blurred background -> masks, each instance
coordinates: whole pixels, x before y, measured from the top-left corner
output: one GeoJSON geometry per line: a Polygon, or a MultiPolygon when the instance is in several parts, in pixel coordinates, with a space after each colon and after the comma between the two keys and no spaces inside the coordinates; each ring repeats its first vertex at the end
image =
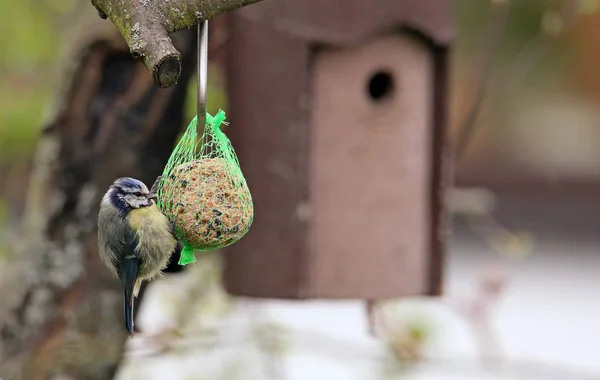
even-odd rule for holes
{"type": "MultiPolygon", "coordinates": [[[[506,0],[455,0],[453,12],[456,34],[451,55],[450,118],[451,145],[456,146],[453,186],[448,195],[453,226],[444,273],[444,296],[440,299],[404,299],[389,307],[384,323],[396,326],[397,334],[388,340],[399,366],[395,375],[427,379],[513,378],[568,379],[600,378],[600,305],[597,301],[600,284],[600,117],[600,0],[513,0],[507,15],[498,10],[506,0]],[[499,361],[513,363],[504,368],[495,366],[499,361]]],[[[0,245],[0,258],[19,240],[19,224],[24,210],[36,143],[56,96],[57,74],[74,20],[94,11],[88,1],[64,0],[0,0],[0,245]]],[[[346,362],[380,356],[377,348],[363,337],[352,337],[361,326],[360,307],[350,302],[317,307],[312,312],[274,303],[257,320],[274,318],[312,328],[330,317],[339,328],[330,345],[317,343],[327,331],[314,331],[299,338],[308,353],[281,365],[295,370],[276,368],[256,378],[354,378],[346,362]]],[[[251,373],[262,359],[254,353],[244,363],[218,365],[215,351],[178,358],[176,354],[147,354],[148,342],[130,341],[130,356],[120,375],[122,379],[157,378],[188,366],[197,377],[174,376],[169,378],[236,378],[236,373],[251,373]]],[[[173,323],[177,303],[190,303],[173,295],[175,290],[199,280],[219,284],[219,262],[206,257],[194,269],[196,281],[174,275],[152,285],[144,305],[141,324],[156,331],[173,323]]],[[[199,327],[237,318],[221,289],[199,295],[194,305],[202,315],[199,327]]],[[[209,113],[227,107],[222,66],[212,61],[209,78],[209,113]]],[[[265,322],[266,329],[267,351],[280,352],[270,323],[265,322]]],[[[195,111],[195,82],[191,80],[186,119],[191,119],[195,111]]],[[[210,346],[213,338],[198,333],[197,342],[210,346]]],[[[255,307],[239,301],[236,305],[247,312],[255,307]]],[[[242,333],[231,327],[232,339],[241,339],[242,333]]],[[[268,358],[265,366],[277,365],[279,359],[268,358]]],[[[357,371],[364,374],[374,369],[368,366],[357,371]]]]}

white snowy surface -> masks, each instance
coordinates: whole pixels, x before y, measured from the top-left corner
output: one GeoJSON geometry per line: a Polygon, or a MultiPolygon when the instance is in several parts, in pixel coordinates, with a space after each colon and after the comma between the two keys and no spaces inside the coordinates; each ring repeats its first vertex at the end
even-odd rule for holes
{"type": "MultiPolygon", "coordinates": [[[[391,359],[383,343],[368,334],[364,303],[357,301],[261,301],[236,299],[232,305],[225,304],[218,295],[210,296],[213,313],[200,313],[207,306],[200,304],[190,316],[191,331],[213,331],[205,334],[201,344],[193,343],[181,353],[157,356],[143,355],[147,346],[140,337],[133,340],[130,359],[120,373],[119,380],[140,379],[222,379],[266,380],[275,379],[297,380],[314,379],[366,380],[404,378],[420,380],[481,379],[569,379],[600,378],[600,267],[599,242],[578,239],[576,244],[550,236],[538,237],[533,255],[523,262],[510,266],[508,287],[497,305],[491,321],[506,359],[542,363],[541,365],[529,364],[529,376],[523,372],[493,371],[480,367],[477,358],[477,347],[467,323],[439,299],[402,300],[398,311],[408,318],[427,320],[435,330],[426,350],[427,361],[409,372],[396,372],[396,378],[387,370],[391,359]],[[271,356],[265,356],[256,344],[257,324],[271,322],[283,327],[279,334],[273,333],[270,340],[284,347],[271,356]],[[436,365],[436,360],[446,359],[451,367],[436,365]]],[[[447,268],[445,295],[468,295],[472,290],[479,270],[492,256],[483,244],[472,239],[464,239],[453,243],[447,268]]],[[[165,305],[165,298],[175,305],[185,276],[174,276],[153,284],[140,322],[145,329],[158,331],[171,323],[170,318],[175,309],[165,305]]]]}
{"type": "MultiPolygon", "coordinates": [[[[510,283],[505,295],[499,302],[494,318],[494,322],[500,342],[509,358],[526,358],[574,368],[600,374],[600,303],[598,299],[600,292],[600,255],[598,242],[579,239],[568,242],[563,239],[547,237],[538,241],[535,251],[530,260],[512,267],[510,283]]],[[[449,290],[455,292],[468,287],[469,273],[473,273],[482,257],[477,250],[467,246],[457,246],[461,253],[453,254],[449,263],[449,290]]]]}

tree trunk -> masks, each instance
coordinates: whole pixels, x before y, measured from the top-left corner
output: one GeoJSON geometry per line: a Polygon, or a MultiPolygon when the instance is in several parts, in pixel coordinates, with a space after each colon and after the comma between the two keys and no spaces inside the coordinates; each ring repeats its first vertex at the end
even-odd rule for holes
{"type": "Polygon", "coordinates": [[[173,42],[181,53],[182,72],[177,84],[168,88],[159,88],[144,65],[131,56],[128,46],[112,23],[100,19],[90,6],[90,14],[83,17],[74,49],[75,55],[66,59],[70,67],[62,78],[64,90],[57,95],[58,103],[53,116],[44,128],[38,144],[22,229],[21,247],[15,247],[9,269],[2,275],[0,307],[0,377],[7,379],[47,379],[56,377],[78,379],[112,379],[123,355],[127,333],[124,327],[121,284],[100,264],[97,252],[97,214],[101,197],[115,178],[122,176],[133,176],[150,185],[161,172],[184,124],[184,106],[189,81],[194,72],[196,39],[194,29],[173,34],[173,42]]]}

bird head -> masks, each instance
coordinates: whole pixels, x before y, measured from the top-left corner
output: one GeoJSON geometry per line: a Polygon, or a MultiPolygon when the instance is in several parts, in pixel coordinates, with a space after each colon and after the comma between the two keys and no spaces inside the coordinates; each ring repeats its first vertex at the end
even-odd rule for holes
{"type": "Polygon", "coordinates": [[[156,199],[156,194],[149,191],[147,187],[143,182],[133,178],[127,177],[123,177],[116,180],[111,186],[107,194],[110,201],[114,206],[120,209],[136,209],[153,205],[153,200],[156,199]]]}

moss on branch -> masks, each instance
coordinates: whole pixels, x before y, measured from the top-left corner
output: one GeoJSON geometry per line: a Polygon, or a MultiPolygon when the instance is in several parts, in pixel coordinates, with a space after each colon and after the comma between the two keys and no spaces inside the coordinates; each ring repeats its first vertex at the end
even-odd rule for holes
{"type": "Polygon", "coordinates": [[[181,56],[172,44],[169,33],[189,28],[218,15],[262,0],[172,0],[168,1],[148,0],[92,0],[92,4],[97,8],[100,17],[109,19],[113,22],[125,39],[133,55],[143,61],[145,65],[151,72],[155,82],[162,87],[167,87],[176,83],[181,71],[181,56]]]}

